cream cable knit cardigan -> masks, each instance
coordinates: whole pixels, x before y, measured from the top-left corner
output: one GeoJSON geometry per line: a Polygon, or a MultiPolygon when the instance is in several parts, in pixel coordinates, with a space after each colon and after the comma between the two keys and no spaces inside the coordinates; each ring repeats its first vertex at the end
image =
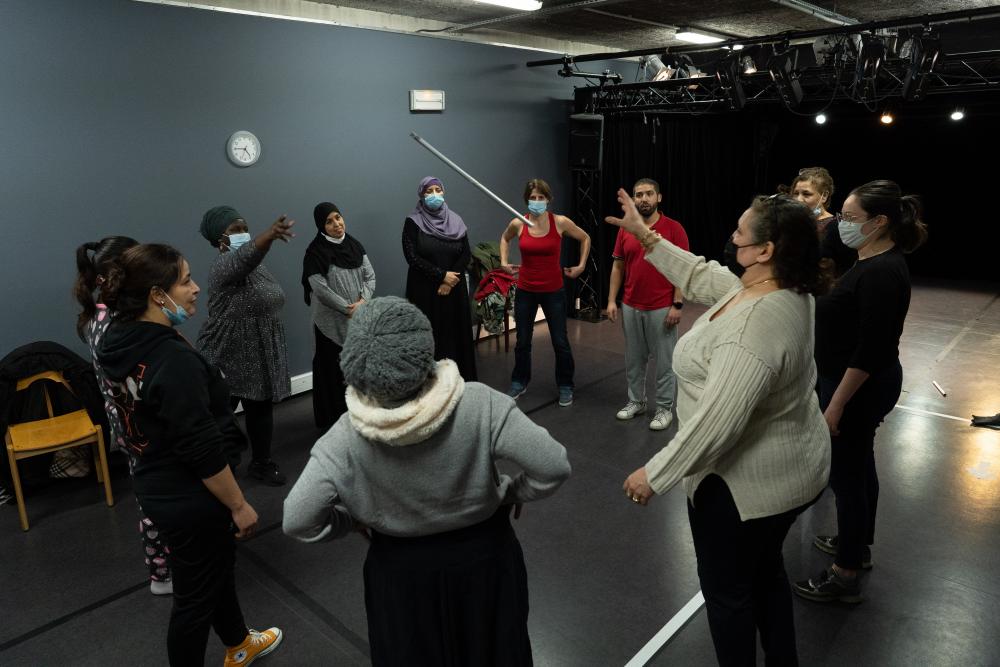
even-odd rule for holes
{"type": "Polygon", "coordinates": [[[678,380],[677,414],[680,428],[674,438],[645,464],[652,490],[662,495],[683,478],[685,491],[692,501],[700,480],[713,473],[724,478],[743,520],[775,515],[811,501],[826,487],[830,465],[830,436],[815,393],[814,332],[814,298],[785,288],[733,306],[712,322],[712,316],[743,288],[739,280],[726,268],[660,240],[645,257],[690,300],[711,306],[677,343],[672,364],[678,380]]]}

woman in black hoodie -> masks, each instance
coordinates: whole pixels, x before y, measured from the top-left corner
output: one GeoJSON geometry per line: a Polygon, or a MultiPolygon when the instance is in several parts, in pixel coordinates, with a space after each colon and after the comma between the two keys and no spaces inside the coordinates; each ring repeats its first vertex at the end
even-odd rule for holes
{"type": "Polygon", "coordinates": [[[278,647],[283,634],[275,627],[260,633],[245,626],[234,584],[235,539],[253,535],[259,518],[242,493],[231,471],[247,444],[233,417],[226,380],[173,328],[193,316],[199,290],[181,253],[165,244],[137,245],[123,253],[117,265],[111,268],[102,287],[103,302],[115,313],[113,323],[101,341],[97,357],[108,379],[116,383],[115,400],[124,422],[124,438],[135,459],[133,475],[135,492],[145,512],[157,524],[169,548],[174,587],[174,601],[167,639],[170,665],[202,665],[210,626],[227,647],[226,665],[246,664],[278,647]]]}

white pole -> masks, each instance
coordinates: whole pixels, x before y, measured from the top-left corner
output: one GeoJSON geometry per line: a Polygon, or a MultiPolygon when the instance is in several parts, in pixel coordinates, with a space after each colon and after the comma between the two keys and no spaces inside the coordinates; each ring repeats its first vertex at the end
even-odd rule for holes
{"type": "Polygon", "coordinates": [[[533,223],[520,213],[516,209],[509,205],[465,171],[451,160],[414,132],[409,135],[447,165],[457,172],[472,184],[529,226],[534,227],[533,223]]]}

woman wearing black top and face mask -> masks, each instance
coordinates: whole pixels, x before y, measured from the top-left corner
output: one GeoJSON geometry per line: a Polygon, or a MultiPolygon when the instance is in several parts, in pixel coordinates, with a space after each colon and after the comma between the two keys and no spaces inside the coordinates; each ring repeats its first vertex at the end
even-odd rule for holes
{"type": "Polygon", "coordinates": [[[375,273],[362,244],[346,232],[346,221],[338,207],[331,202],[320,202],[314,209],[314,219],[318,232],[304,254],[302,279],[305,303],[311,307],[315,339],[315,352],[313,360],[313,407],[316,426],[324,431],[328,430],[346,410],[346,386],[340,367],[340,356],[350,319],[356,308],[373,297],[376,282],[375,273]]]}
{"type": "Polygon", "coordinates": [[[900,397],[902,377],[898,346],[910,300],[911,284],[904,253],[912,252],[927,239],[926,225],[921,221],[922,207],[916,196],[903,195],[898,184],[882,179],[858,187],[845,199],[837,225],[844,244],[858,251],[858,260],[840,279],[829,295],[817,299],[815,349],[820,403],[832,437],[830,485],[836,495],[838,535],[815,537],[814,546],[836,556],[831,568],[810,579],[796,583],[795,590],[800,596],[817,601],[837,600],[854,603],[862,601],[857,575],[861,569],[871,567],[871,551],[879,487],[873,452],[875,432],[900,397]]]}

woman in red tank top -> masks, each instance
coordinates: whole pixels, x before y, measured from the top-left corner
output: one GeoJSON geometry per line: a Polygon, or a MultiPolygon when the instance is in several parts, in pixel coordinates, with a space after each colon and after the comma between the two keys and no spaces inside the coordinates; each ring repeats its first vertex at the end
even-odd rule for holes
{"type": "Polygon", "coordinates": [[[573,400],[573,387],[574,363],[566,328],[566,294],[563,283],[564,278],[575,279],[584,271],[591,246],[591,237],[566,216],[554,214],[547,210],[552,198],[551,189],[543,179],[532,179],[525,186],[524,199],[530,211],[525,215],[534,225],[530,228],[517,218],[512,220],[501,237],[500,246],[501,262],[505,270],[518,275],[514,309],[517,342],[515,348],[515,365],[508,394],[516,399],[525,392],[531,376],[531,343],[535,316],[540,305],[547,322],[556,359],[556,383],[559,389],[559,406],[569,406],[573,400]],[[580,259],[577,266],[562,268],[560,262],[563,234],[580,242],[580,259]],[[521,265],[510,265],[509,258],[510,241],[518,239],[521,265]]]}

